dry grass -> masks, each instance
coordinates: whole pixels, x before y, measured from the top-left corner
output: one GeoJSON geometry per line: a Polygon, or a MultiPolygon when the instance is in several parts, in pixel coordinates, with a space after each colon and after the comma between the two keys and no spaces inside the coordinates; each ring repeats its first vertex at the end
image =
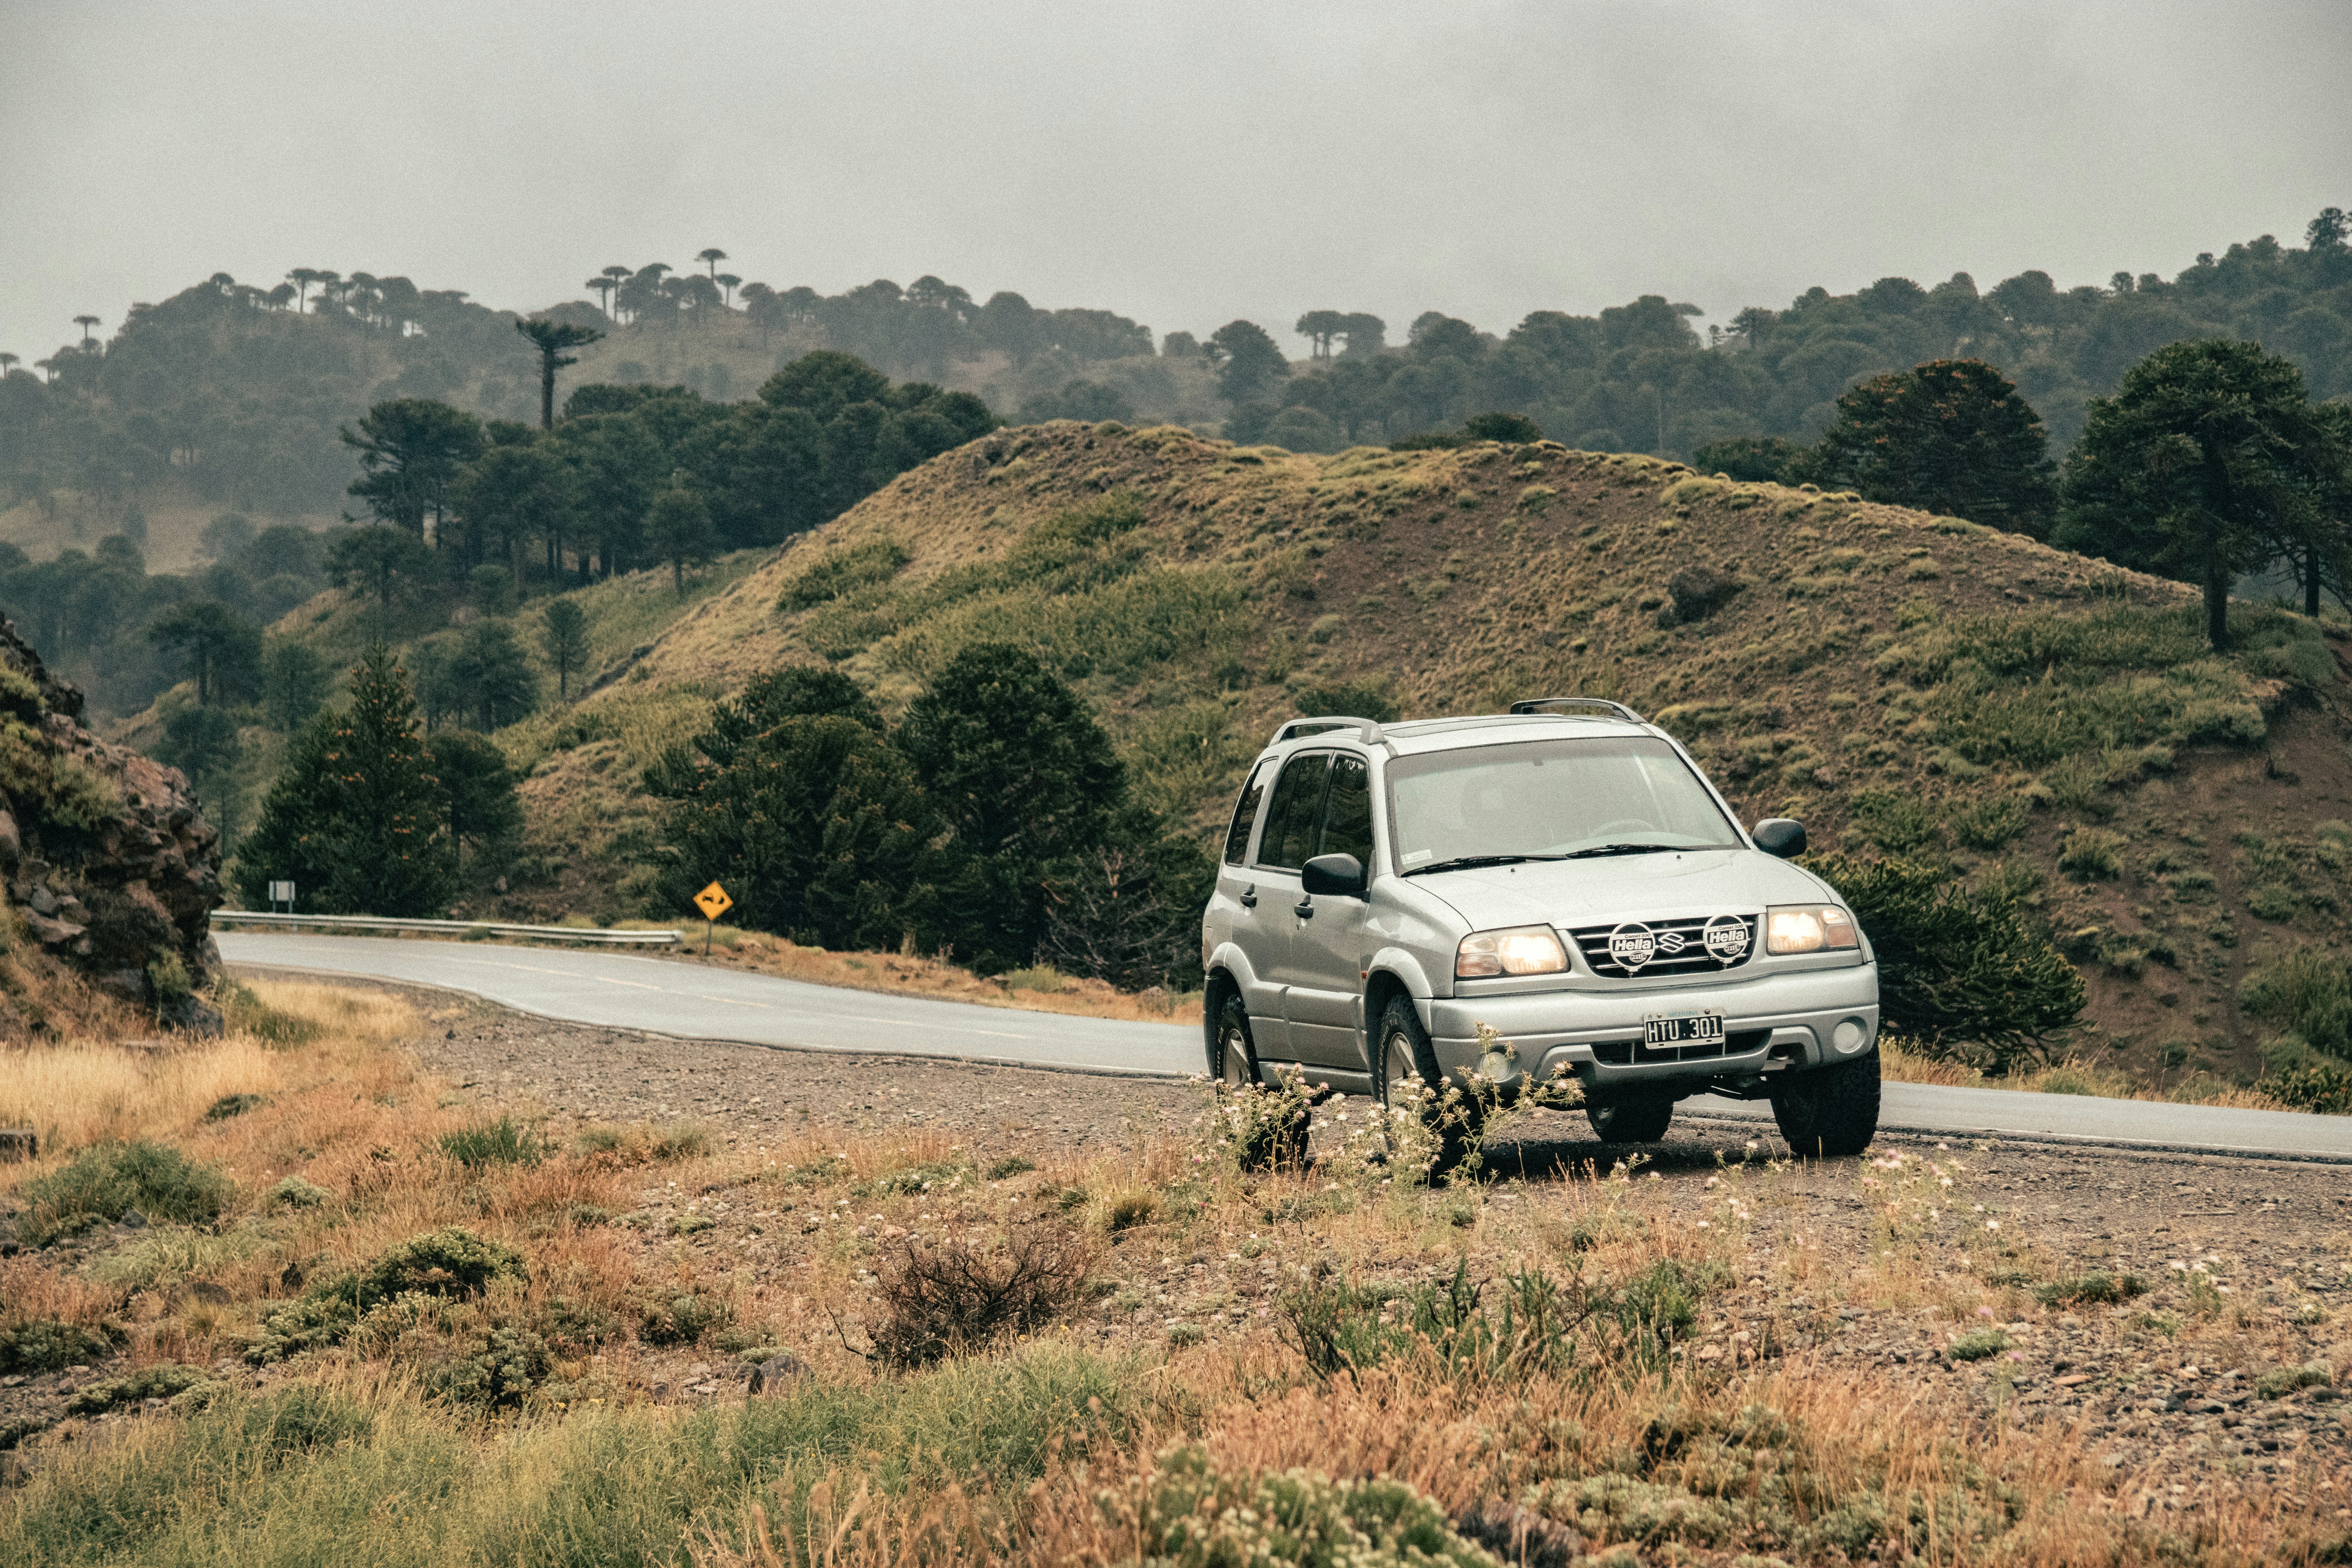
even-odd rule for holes
{"type": "MultiPolygon", "coordinates": [[[[853,989],[931,996],[1000,1007],[1136,1021],[1192,1023],[1199,1017],[1201,993],[1126,993],[1097,980],[1053,975],[1051,990],[1007,983],[1007,976],[984,979],[949,962],[916,954],[843,952],[798,944],[787,940],[720,924],[713,932],[710,963],[799,981],[853,989]]],[[[685,919],[667,928],[657,921],[614,921],[618,929],[681,929],[690,939],[677,956],[702,963],[702,922],[685,919]]],[[[1030,970],[1022,978],[1045,973],[1030,970]]]]}
{"type": "Polygon", "coordinates": [[[1996,1089],[2015,1092],[2072,1095],[2290,1112],[2297,1110],[2254,1089],[2221,1079],[2209,1073],[2195,1073],[2147,1082],[2118,1068],[2083,1057],[2066,1057],[2033,1070],[1993,1078],[1961,1062],[1927,1057],[1906,1049],[1900,1041],[1890,1037],[1881,1044],[1882,1076],[1886,1081],[1939,1086],[1996,1089]]]}
{"type": "MultiPolygon", "coordinates": [[[[886,1140],[816,1131],[762,1150],[625,1127],[527,1165],[462,1167],[438,1152],[440,1135],[485,1115],[402,1051],[426,1023],[398,1000],[323,985],[258,985],[263,1005],[318,1024],[317,1038],[280,1051],[235,1038],[165,1058],[64,1047],[47,1083],[103,1082],[114,1106],[89,1135],[157,1137],[236,1175],[239,1200],[216,1234],[171,1228],[85,1261],[50,1252],[0,1262],[0,1328],[36,1319],[120,1325],[134,1364],[212,1363],[303,1287],[454,1224],[526,1256],[530,1279],[405,1333],[384,1328],[285,1364],[206,1415],[121,1418],[107,1443],[42,1444],[40,1475],[0,1503],[0,1558],[79,1563],[142,1552],[77,1521],[134,1518],[160,1560],[252,1563],[673,1561],[686,1541],[701,1564],[1108,1562],[1139,1556],[1140,1513],[1165,1487],[1164,1448],[1193,1444],[1223,1474],[1393,1475],[1458,1521],[1519,1503],[1594,1554],[1633,1544],[1646,1561],[1831,1560],[1830,1530],[1858,1531],[1857,1561],[1916,1504],[1928,1525],[1904,1550],[1937,1564],[2277,1562],[2340,1529],[2332,1510],[2352,1475],[2314,1447],[2275,1479],[2105,1465],[2082,1419],[2000,1404],[2001,1363],[1925,1376],[1832,1361],[1843,1306],[1931,1338],[1979,1320],[2055,1327],[2031,1283],[2084,1270],[1975,1182],[1971,1152],[1809,1169],[1759,1158],[1663,1180],[1639,1168],[1433,1192],[1335,1161],[1296,1173],[1244,1175],[1191,1139],[1138,1139],[990,1179],[996,1141],[924,1131],[886,1140]],[[1076,1228],[1108,1298],[1032,1317],[1027,1342],[886,1376],[838,1339],[835,1325],[871,1321],[918,1258],[950,1259],[996,1284],[1024,1246],[1076,1228]],[[1583,1352],[1517,1372],[1390,1331],[1414,1293],[1442,1289],[1460,1259],[1489,1323],[1513,1274],[1538,1269],[1620,1328],[1574,1327],[1583,1352]],[[522,1421],[457,1418],[432,1391],[468,1324],[578,1322],[601,1312],[618,1325],[599,1342],[559,1349],[522,1421]],[[748,1345],[789,1347],[814,1370],[772,1400],[664,1402],[649,1391],[725,1354],[715,1327],[697,1343],[657,1344],[647,1313],[684,1300],[748,1345]],[[1285,1330],[1308,1292],[1343,1288],[1383,1352],[1319,1373],[1285,1330]],[[308,1389],[353,1434],[316,1458],[257,1460],[249,1445],[308,1389]],[[331,1194],[316,1210],[271,1209],[261,1194],[292,1173],[331,1194]],[[270,1100],[221,1122],[201,1121],[215,1083],[270,1100]],[[209,1474],[254,1475],[250,1489],[199,1484],[209,1474]]],[[[2075,1307],[2123,1347],[2140,1311],[2179,1310],[2168,1357],[2301,1364],[2313,1352],[2248,1294],[2202,1297],[2157,1264],[2157,1294],[2127,1306],[2075,1307]]]]}

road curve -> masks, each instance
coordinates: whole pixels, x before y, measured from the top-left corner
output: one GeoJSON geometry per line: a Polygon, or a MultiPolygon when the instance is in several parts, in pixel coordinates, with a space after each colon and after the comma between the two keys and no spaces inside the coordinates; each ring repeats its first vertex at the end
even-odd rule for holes
{"type": "MultiPolygon", "coordinates": [[[[215,939],[230,964],[364,976],[465,992],[524,1013],[581,1024],[804,1050],[945,1058],[1034,1068],[1159,1078],[1186,1077],[1203,1068],[1200,1029],[1195,1022],[1152,1024],[990,1007],[916,996],[835,988],[625,953],[450,942],[222,931],[215,939]]],[[[1881,1125],[1885,1129],[1959,1137],[1994,1137],[2352,1163],[2352,1118],[1891,1082],[1884,1087],[1881,1125]]],[[[1683,1102],[1682,1115],[1749,1121],[1769,1131],[1769,1106],[1705,1096],[1683,1102]]]]}

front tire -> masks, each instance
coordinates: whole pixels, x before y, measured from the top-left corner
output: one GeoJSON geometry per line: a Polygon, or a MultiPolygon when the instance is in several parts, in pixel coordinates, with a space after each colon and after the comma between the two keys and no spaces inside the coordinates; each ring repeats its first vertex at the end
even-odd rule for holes
{"type": "Polygon", "coordinates": [[[1663,1139],[1674,1115],[1675,1101],[1666,1095],[1628,1093],[1606,1099],[1588,1098],[1585,1108],[1588,1120],[1597,1136],[1605,1143],[1617,1144],[1654,1142],[1663,1139]]]}
{"type": "MultiPolygon", "coordinates": [[[[1237,992],[1227,989],[1218,1010],[1216,1034],[1216,1072],[1224,1094],[1236,1097],[1265,1085],[1259,1072],[1244,1003],[1237,992]]],[[[1242,1140],[1236,1153],[1244,1171],[1303,1167],[1307,1156],[1307,1129],[1303,1111],[1292,1123],[1259,1125],[1242,1140]]]]}
{"type": "MultiPolygon", "coordinates": [[[[1380,1022],[1375,1074],[1383,1111],[1399,1110],[1408,1099],[1402,1091],[1407,1085],[1417,1085],[1431,1096],[1443,1096],[1445,1082],[1429,1037],[1409,996],[1398,995],[1390,999],[1380,1022]]],[[[1456,1169],[1475,1145],[1482,1108],[1465,1096],[1446,1116],[1439,1118],[1431,1128],[1437,1137],[1438,1150],[1428,1174],[1437,1181],[1456,1169]]],[[[1433,1101],[1423,1100],[1420,1109],[1428,1126],[1433,1101]]]]}
{"type": "Polygon", "coordinates": [[[1771,1094],[1771,1103],[1781,1135],[1797,1155],[1826,1158],[1853,1157],[1864,1152],[1874,1138],[1880,1112],[1880,1058],[1875,1048],[1867,1057],[1790,1077],[1771,1094]]]}

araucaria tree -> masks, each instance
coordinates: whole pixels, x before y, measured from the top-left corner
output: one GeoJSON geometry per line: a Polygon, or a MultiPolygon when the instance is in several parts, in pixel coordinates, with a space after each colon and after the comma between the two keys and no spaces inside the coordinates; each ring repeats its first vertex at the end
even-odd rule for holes
{"type": "Polygon", "coordinates": [[[555,377],[559,369],[577,363],[576,356],[566,356],[562,351],[597,342],[604,335],[596,330],[574,324],[543,321],[520,321],[516,323],[517,331],[531,342],[540,354],[542,414],[542,429],[552,429],[555,377]]]}
{"type": "Polygon", "coordinates": [[[1229,401],[1238,405],[1268,400],[1290,373],[1290,365],[1271,336],[1263,328],[1244,320],[1236,320],[1217,330],[1203,346],[1217,368],[1220,390],[1229,401]]]}
{"type": "Polygon", "coordinates": [[[355,428],[343,427],[340,438],[358,452],[361,473],[349,486],[347,492],[364,500],[382,521],[422,537],[427,511],[438,518],[462,469],[482,453],[484,441],[479,421],[473,416],[432,399],[403,398],[374,404],[355,428]]]}
{"type": "Polygon", "coordinates": [[[2088,424],[2069,458],[2057,544],[2132,567],[2203,584],[2208,639],[2218,651],[2228,645],[2227,598],[2232,579],[2283,559],[2295,562],[2327,537],[2320,513],[2330,474],[2341,464],[2333,420],[2320,416],[2306,396],[2301,374],[2293,363],[2248,342],[2210,339],[2177,342],[2152,353],[2127,371],[2115,397],[2091,399],[2088,424]]]}
{"type": "Polygon", "coordinates": [[[261,633],[249,620],[216,602],[198,600],[183,602],[158,615],[148,628],[149,639],[159,646],[185,651],[196,685],[199,706],[252,696],[260,680],[261,633]]]}
{"type": "Polygon", "coordinates": [[[304,908],[331,912],[428,918],[444,911],[452,889],[456,867],[446,800],[419,731],[416,709],[400,666],[388,647],[371,649],[352,673],[347,706],[322,715],[297,740],[288,764],[263,804],[260,820],[240,848],[236,876],[238,890],[249,907],[262,904],[270,879],[293,879],[304,908]]]}
{"type": "Polygon", "coordinates": [[[541,647],[559,678],[559,700],[568,700],[568,675],[580,668],[587,655],[586,617],[575,601],[559,597],[548,604],[542,613],[541,647]]]}
{"type": "Polygon", "coordinates": [[[1829,487],[1854,489],[1869,500],[1966,519],[1984,525],[2040,537],[2047,531],[2056,499],[2055,472],[2041,420],[1996,368],[1977,360],[1937,360],[1867,380],[1838,398],[1837,414],[1806,466],[1810,477],[1829,487]]]}

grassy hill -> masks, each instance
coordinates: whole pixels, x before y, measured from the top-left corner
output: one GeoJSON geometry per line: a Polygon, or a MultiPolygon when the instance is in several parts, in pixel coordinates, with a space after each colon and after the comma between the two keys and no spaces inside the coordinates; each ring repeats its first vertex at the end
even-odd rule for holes
{"type": "MultiPolygon", "coordinates": [[[[645,913],[637,859],[656,820],[636,783],[645,765],[754,673],[791,660],[834,662],[895,710],[965,641],[1006,637],[1034,647],[1091,700],[1152,800],[1206,834],[1221,821],[1242,768],[1279,721],[1299,710],[1388,703],[1407,716],[1495,709],[1516,696],[1573,692],[1622,699],[1684,738],[1749,819],[1780,813],[1805,819],[1821,848],[1943,858],[1960,875],[2025,887],[2090,982],[2098,1054],[2144,1074],[2258,1071],[2264,1026],[2240,1011],[2236,987],[2252,967],[2300,944],[2344,945],[2352,889],[2343,626],[2242,605],[2233,655],[2214,658],[2199,643],[2190,590],[1967,523],[1801,489],[1725,483],[1669,462],[1533,445],[1313,456],[1203,440],[1182,429],[1059,424],[1003,431],[936,459],[780,553],[722,562],[677,605],[662,574],[617,580],[584,593],[598,642],[595,690],[500,733],[528,774],[530,850],[497,909],[514,915],[645,913]]],[[[361,605],[320,614],[317,634],[349,648],[366,632],[361,605]]]]}

